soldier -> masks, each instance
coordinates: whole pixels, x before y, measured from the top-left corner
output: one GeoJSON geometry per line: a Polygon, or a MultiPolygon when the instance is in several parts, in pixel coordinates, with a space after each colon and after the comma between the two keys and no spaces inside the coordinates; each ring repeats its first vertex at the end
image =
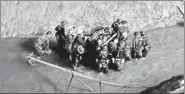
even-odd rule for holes
{"type": "Polygon", "coordinates": [[[142,56],[142,51],[141,53],[142,47],[142,43],[138,32],[134,32],[135,37],[132,42],[132,57],[135,58],[136,57],[141,58],[142,56]]]}
{"type": "Polygon", "coordinates": [[[122,27],[120,27],[119,31],[120,29],[120,35],[119,39],[122,39],[127,40],[128,38],[129,29],[128,28],[126,25],[127,22],[124,22],[123,20],[124,25],[123,23],[122,27]]]}
{"type": "Polygon", "coordinates": [[[151,46],[149,42],[147,37],[146,37],[144,32],[142,31],[140,31],[141,39],[143,48],[142,53],[142,54],[144,58],[151,49],[151,46]]]}
{"type": "Polygon", "coordinates": [[[76,67],[79,63],[81,59],[82,61],[82,58],[84,54],[86,46],[86,42],[87,38],[84,36],[83,35],[84,31],[81,29],[80,28],[77,32],[78,34],[74,40],[73,44],[72,42],[72,46],[71,49],[72,47],[72,52],[69,58],[72,58],[73,68],[74,69],[76,69],[76,67]]]}
{"type": "Polygon", "coordinates": [[[113,35],[113,29],[110,27],[106,27],[104,28],[105,34],[109,34],[107,35],[111,36],[113,35]]]}
{"type": "Polygon", "coordinates": [[[125,45],[126,45],[124,41],[119,41],[116,53],[112,58],[112,62],[113,60],[112,64],[113,62],[116,66],[116,69],[119,71],[122,69],[124,61],[125,61],[124,53],[124,49],[125,45]]]}
{"type": "Polygon", "coordinates": [[[66,20],[64,20],[59,24],[61,25],[59,25],[54,29],[57,31],[55,35],[56,37],[57,42],[58,40],[59,46],[60,44],[63,48],[65,43],[64,39],[66,38],[66,34],[65,31],[66,33],[65,28],[67,24],[68,24],[66,20]]]}
{"type": "Polygon", "coordinates": [[[121,19],[119,18],[114,22],[113,23],[111,27],[113,28],[115,34],[116,33],[118,32],[120,27],[121,27],[121,19]]]}
{"type": "Polygon", "coordinates": [[[140,31],[141,38],[142,44],[144,47],[149,46],[149,42],[147,37],[146,37],[144,32],[142,31],[140,31]]]}
{"type": "Polygon", "coordinates": [[[108,35],[103,35],[102,38],[102,42],[106,42],[108,38],[108,35]]]}
{"type": "Polygon", "coordinates": [[[106,45],[102,46],[102,47],[99,53],[97,59],[96,57],[96,61],[98,65],[98,70],[101,71],[103,70],[106,74],[108,71],[108,67],[109,59],[107,58],[108,56],[108,50],[107,45],[106,45]]]}
{"type": "Polygon", "coordinates": [[[76,41],[78,41],[80,45],[85,46],[86,45],[86,41],[88,38],[89,37],[85,36],[84,35],[85,30],[84,32],[83,29],[79,29],[77,33],[79,34],[76,36],[76,41]]]}
{"type": "Polygon", "coordinates": [[[42,36],[41,36],[36,40],[35,44],[35,48],[39,56],[46,54],[50,54],[53,52],[50,50],[49,43],[49,38],[51,35],[51,31],[47,31],[49,32],[46,32],[46,34],[42,36]]]}
{"type": "Polygon", "coordinates": [[[110,41],[109,47],[110,55],[114,54],[117,49],[117,45],[119,40],[117,38],[115,39],[111,42],[110,41]]]}
{"type": "Polygon", "coordinates": [[[127,27],[123,25],[127,24],[127,21],[121,20],[119,17],[112,25],[112,27],[114,31],[113,33],[117,33],[117,35],[118,33],[117,38],[121,38],[119,37],[122,36],[122,35],[127,37],[129,30],[128,32],[128,27],[127,27]],[[126,31],[126,32],[125,33],[125,31],[126,31]]]}
{"type": "Polygon", "coordinates": [[[114,60],[116,55],[117,49],[118,39],[117,38],[115,39],[111,42],[110,42],[108,46],[109,50],[109,54],[108,58],[109,58],[111,63],[114,63],[114,60]]]}

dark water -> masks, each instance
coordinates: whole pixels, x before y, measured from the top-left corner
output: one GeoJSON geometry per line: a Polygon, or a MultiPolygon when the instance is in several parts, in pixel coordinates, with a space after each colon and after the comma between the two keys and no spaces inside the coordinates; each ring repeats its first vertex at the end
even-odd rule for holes
{"type": "MultiPolygon", "coordinates": [[[[123,70],[119,72],[111,69],[108,74],[99,73],[95,70],[89,67],[86,67],[82,65],[78,68],[78,72],[91,77],[104,80],[110,82],[122,84],[140,83],[145,84],[148,86],[155,85],[161,81],[174,75],[178,74],[183,73],[184,67],[184,28],[179,26],[174,26],[172,27],[164,28],[160,28],[148,31],[147,34],[152,45],[152,49],[146,58],[138,60],[132,60],[124,64],[123,70]]],[[[33,45],[36,38],[8,38],[6,39],[1,39],[0,42],[0,92],[36,92],[34,93],[43,92],[65,92],[65,91],[70,75],[55,69],[42,65],[34,67],[29,66],[26,56],[30,53],[35,51],[33,45]],[[55,80],[60,81],[59,83],[55,80]]],[[[60,66],[71,70],[70,66],[71,62],[67,58],[67,56],[63,56],[60,52],[57,45],[57,44],[54,38],[51,42],[51,47],[53,52],[52,55],[41,58],[43,60],[60,66]]],[[[118,87],[114,87],[106,85],[104,85],[101,92],[121,92],[138,93],[145,88],[131,88],[126,91],[118,87]]],[[[75,80],[74,81],[69,92],[88,92],[87,90],[81,89],[85,87],[80,83],[75,80]]],[[[93,88],[94,92],[99,92],[98,83],[86,79],[80,78],[86,81],[84,82],[93,88]]]]}

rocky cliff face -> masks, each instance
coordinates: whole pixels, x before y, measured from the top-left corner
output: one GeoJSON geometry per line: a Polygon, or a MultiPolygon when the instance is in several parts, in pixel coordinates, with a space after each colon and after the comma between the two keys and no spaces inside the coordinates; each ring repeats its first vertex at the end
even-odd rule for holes
{"type": "Polygon", "coordinates": [[[183,17],[175,6],[179,6],[184,12],[184,1],[1,1],[1,37],[22,37],[34,35],[38,33],[42,33],[49,30],[54,31],[54,28],[58,25],[61,20],[65,19],[69,21],[73,25],[77,26],[84,25],[87,27],[106,26],[110,26],[113,21],[118,18],[121,18],[128,21],[128,25],[132,33],[133,32],[139,30],[145,30],[160,27],[170,26],[175,24],[180,21],[183,21],[183,17]]]}

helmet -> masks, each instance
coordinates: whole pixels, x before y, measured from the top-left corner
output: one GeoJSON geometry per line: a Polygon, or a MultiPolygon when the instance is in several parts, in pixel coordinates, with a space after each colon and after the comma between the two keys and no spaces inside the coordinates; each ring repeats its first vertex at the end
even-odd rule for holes
{"type": "Polygon", "coordinates": [[[61,23],[62,25],[66,25],[68,22],[65,20],[64,19],[61,23]]]}
{"type": "Polygon", "coordinates": [[[121,23],[121,18],[119,18],[115,21],[118,23],[121,23]]]}
{"type": "Polygon", "coordinates": [[[111,27],[107,27],[103,30],[106,31],[110,31],[112,28],[111,27]]]}
{"type": "Polygon", "coordinates": [[[140,31],[140,33],[142,36],[146,34],[142,31],[140,31]]]}
{"type": "Polygon", "coordinates": [[[124,20],[120,22],[123,24],[127,24],[127,21],[124,20]]]}
{"type": "Polygon", "coordinates": [[[119,42],[119,39],[117,38],[112,41],[116,44],[119,42]]]}
{"type": "Polygon", "coordinates": [[[105,44],[102,48],[103,51],[107,51],[108,49],[108,48],[105,44]]]}
{"type": "Polygon", "coordinates": [[[81,26],[79,27],[78,28],[77,34],[78,33],[79,34],[83,34],[84,32],[84,28],[85,27],[81,26]]]}
{"type": "Polygon", "coordinates": [[[139,34],[137,31],[135,32],[134,33],[135,36],[139,34]]]}
{"type": "Polygon", "coordinates": [[[51,35],[51,31],[47,31],[46,34],[47,35],[51,35]]]}
{"type": "Polygon", "coordinates": [[[85,49],[84,48],[82,45],[80,45],[77,47],[77,51],[81,54],[83,54],[85,49]]]}

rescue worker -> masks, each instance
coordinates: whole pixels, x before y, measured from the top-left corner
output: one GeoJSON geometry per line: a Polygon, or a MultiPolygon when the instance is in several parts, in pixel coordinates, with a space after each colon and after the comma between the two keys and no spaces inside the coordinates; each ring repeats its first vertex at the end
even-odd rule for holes
{"type": "Polygon", "coordinates": [[[142,44],[141,39],[139,35],[139,32],[134,32],[134,35],[135,37],[132,42],[132,57],[135,58],[135,57],[140,58],[142,57],[142,51],[141,53],[142,48],[142,44]]]}
{"type": "Polygon", "coordinates": [[[47,33],[43,35],[38,38],[35,43],[34,46],[39,56],[41,56],[45,54],[50,54],[53,52],[50,50],[49,43],[49,38],[51,35],[51,31],[47,31],[49,32],[45,32],[47,33]]]}
{"type": "Polygon", "coordinates": [[[140,31],[141,39],[143,48],[142,53],[143,57],[146,57],[147,53],[151,50],[151,46],[149,42],[147,37],[146,37],[144,32],[142,31],[140,31]]]}
{"type": "Polygon", "coordinates": [[[63,48],[65,43],[64,39],[66,38],[66,34],[65,31],[66,33],[65,28],[68,23],[66,20],[64,20],[59,24],[61,25],[59,25],[54,29],[58,32],[55,33],[56,40],[58,41],[59,45],[61,45],[63,48]]]}
{"type": "Polygon", "coordinates": [[[107,58],[108,56],[108,49],[107,45],[106,45],[102,46],[102,47],[96,59],[96,63],[98,64],[98,69],[99,71],[103,71],[105,73],[109,72],[108,71],[108,67],[109,59],[107,58]]]}
{"type": "Polygon", "coordinates": [[[73,69],[76,69],[76,67],[82,59],[83,56],[85,52],[86,46],[86,42],[87,38],[84,36],[83,35],[84,32],[82,28],[81,28],[77,31],[77,35],[78,34],[74,40],[74,42],[72,44],[72,53],[69,58],[72,58],[73,65],[73,69]]]}
{"type": "Polygon", "coordinates": [[[76,70],[76,67],[80,65],[79,64],[82,59],[82,55],[83,55],[85,50],[83,46],[81,45],[79,45],[76,49],[76,50],[72,52],[72,66],[73,70],[76,70]]]}

